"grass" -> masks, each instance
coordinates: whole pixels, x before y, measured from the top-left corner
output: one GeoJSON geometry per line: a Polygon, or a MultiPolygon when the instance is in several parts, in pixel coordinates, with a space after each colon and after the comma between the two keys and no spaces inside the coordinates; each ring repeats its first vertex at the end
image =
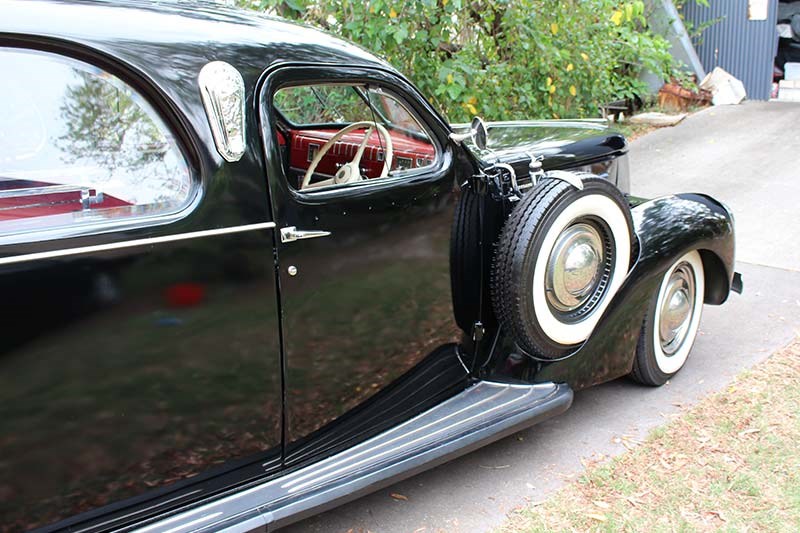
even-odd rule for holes
{"type": "Polygon", "coordinates": [[[608,462],[590,465],[583,476],[543,503],[515,511],[500,531],[507,532],[582,531],[800,531],[800,339],[755,368],[740,375],[727,389],[708,397],[667,425],[653,431],[645,441],[627,453],[608,462]]]}

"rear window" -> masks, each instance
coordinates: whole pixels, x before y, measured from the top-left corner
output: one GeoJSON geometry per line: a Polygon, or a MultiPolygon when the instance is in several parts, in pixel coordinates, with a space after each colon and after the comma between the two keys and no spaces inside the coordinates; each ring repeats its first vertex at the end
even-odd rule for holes
{"type": "Polygon", "coordinates": [[[6,48],[0,50],[0,70],[3,74],[0,93],[0,236],[76,225],[109,223],[121,219],[142,218],[179,212],[193,197],[193,181],[189,166],[169,129],[150,105],[128,85],[109,73],[81,61],[45,52],[6,48]]]}

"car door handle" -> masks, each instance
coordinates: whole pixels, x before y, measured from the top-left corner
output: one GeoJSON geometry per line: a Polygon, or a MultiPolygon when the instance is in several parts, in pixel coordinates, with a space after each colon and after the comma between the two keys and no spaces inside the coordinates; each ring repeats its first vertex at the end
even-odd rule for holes
{"type": "Polygon", "coordinates": [[[281,228],[280,233],[282,243],[292,242],[297,240],[324,237],[331,235],[331,232],[327,231],[313,230],[308,231],[304,230],[299,230],[294,226],[281,228]]]}

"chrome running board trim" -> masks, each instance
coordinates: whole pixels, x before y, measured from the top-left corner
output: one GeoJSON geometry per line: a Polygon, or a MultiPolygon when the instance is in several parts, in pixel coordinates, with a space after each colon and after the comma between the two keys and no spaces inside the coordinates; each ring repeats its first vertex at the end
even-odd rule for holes
{"type": "Polygon", "coordinates": [[[270,530],[287,525],[442,463],[564,411],[571,405],[573,393],[567,385],[548,383],[529,385],[506,384],[482,381],[415,417],[379,435],[330,457],[254,487],[164,519],[137,530],[143,533],[200,533],[213,532],[239,533],[270,530]]]}

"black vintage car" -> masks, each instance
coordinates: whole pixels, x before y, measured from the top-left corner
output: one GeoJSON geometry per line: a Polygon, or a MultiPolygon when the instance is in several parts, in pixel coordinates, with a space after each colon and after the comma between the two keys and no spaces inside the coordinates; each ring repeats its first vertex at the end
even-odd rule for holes
{"type": "Polygon", "coordinates": [[[647,385],[661,385],[681,368],[695,339],[703,303],[719,305],[742,284],[734,265],[733,218],[724,205],[702,194],[681,194],[647,201],[629,195],[626,139],[597,122],[555,121],[449,125],[399,72],[358,47],[308,28],[225,8],[154,3],[69,3],[53,0],[0,3],[0,283],[2,302],[0,369],[0,522],[4,531],[229,531],[270,530],[420,471],[567,410],[575,390],[628,375],[647,385]]]}

